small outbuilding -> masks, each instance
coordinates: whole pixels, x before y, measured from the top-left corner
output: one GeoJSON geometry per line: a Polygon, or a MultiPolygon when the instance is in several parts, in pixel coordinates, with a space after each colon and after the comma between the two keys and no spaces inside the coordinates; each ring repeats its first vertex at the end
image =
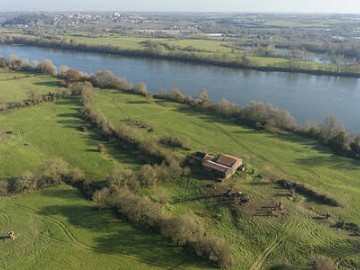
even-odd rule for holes
{"type": "Polygon", "coordinates": [[[232,176],[243,165],[243,160],[239,158],[229,155],[223,154],[225,155],[221,155],[217,158],[206,154],[205,155],[201,155],[202,157],[202,165],[204,169],[214,174],[218,179],[222,181],[232,176]]]}

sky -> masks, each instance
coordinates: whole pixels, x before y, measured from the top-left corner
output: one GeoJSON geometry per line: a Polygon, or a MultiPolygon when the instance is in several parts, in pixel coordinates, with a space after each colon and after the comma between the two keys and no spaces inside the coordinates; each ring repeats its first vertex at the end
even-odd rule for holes
{"type": "Polygon", "coordinates": [[[166,11],[205,12],[277,12],[314,13],[360,13],[360,0],[0,0],[0,11],[158,11],[162,12],[166,11]]]}

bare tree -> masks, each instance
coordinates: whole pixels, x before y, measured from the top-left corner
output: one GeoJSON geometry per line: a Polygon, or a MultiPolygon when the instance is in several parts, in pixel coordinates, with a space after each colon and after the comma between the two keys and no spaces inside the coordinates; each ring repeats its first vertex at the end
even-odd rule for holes
{"type": "Polygon", "coordinates": [[[335,116],[330,116],[326,118],[323,125],[322,126],[320,131],[320,135],[324,143],[328,143],[336,136],[341,132],[344,132],[344,127],[342,122],[338,120],[335,116]]]}
{"type": "Polygon", "coordinates": [[[38,68],[42,73],[46,74],[53,75],[55,76],[57,73],[56,67],[54,65],[51,60],[45,60],[41,62],[40,62],[38,66],[38,68]]]}

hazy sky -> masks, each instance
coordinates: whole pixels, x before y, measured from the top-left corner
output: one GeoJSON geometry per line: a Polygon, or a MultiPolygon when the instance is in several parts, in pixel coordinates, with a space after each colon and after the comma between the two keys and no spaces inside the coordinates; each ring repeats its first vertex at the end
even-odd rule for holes
{"type": "Polygon", "coordinates": [[[187,11],[212,12],[218,11],[239,12],[317,12],[340,13],[360,13],[360,0],[0,0],[0,11],[24,11],[28,10],[35,11],[67,11],[71,10],[84,11],[88,11],[92,10],[99,11],[187,11]]]}

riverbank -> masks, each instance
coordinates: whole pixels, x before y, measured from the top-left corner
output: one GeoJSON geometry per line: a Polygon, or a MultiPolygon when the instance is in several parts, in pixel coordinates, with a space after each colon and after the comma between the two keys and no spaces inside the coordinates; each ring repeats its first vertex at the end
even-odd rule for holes
{"type": "Polygon", "coordinates": [[[0,55],[7,57],[16,55],[21,59],[29,59],[30,63],[37,60],[50,59],[58,68],[65,65],[73,69],[80,70],[88,74],[93,74],[100,70],[111,70],[119,77],[123,77],[131,83],[144,82],[152,93],[157,93],[161,90],[170,90],[177,87],[187,96],[197,97],[200,89],[208,89],[209,97],[215,102],[219,102],[224,98],[243,107],[247,106],[250,101],[260,101],[272,104],[276,107],[289,110],[299,124],[309,119],[322,123],[327,116],[334,115],[343,121],[348,132],[359,133],[360,120],[356,117],[360,112],[358,105],[360,101],[360,88],[359,79],[351,78],[324,76],[318,76],[296,73],[264,72],[252,70],[242,70],[194,64],[187,64],[181,62],[117,56],[107,54],[79,52],[68,50],[52,49],[37,47],[0,45],[0,55]]]}
{"type": "Polygon", "coordinates": [[[185,46],[187,47],[170,45],[168,40],[162,39],[138,38],[138,41],[133,41],[137,38],[128,38],[130,43],[124,45],[119,42],[115,42],[112,40],[99,38],[66,36],[44,37],[40,37],[28,35],[11,35],[7,34],[0,40],[0,44],[21,44],[31,46],[86,52],[110,54],[131,57],[157,59],[188,63],[192,63],[206,65],[210,65],[229,68],[270,72],[303,73],[303,74],[320,75],[360,78],[360,66],[356,65],[346,65],[324,64],[294,59],[271,57],[250,56],[243,52],[230,53],[225,50],[220,50],[219,47],[225,44],[216,44],[217,48],[207,49],[210,44],[206,44],[207,40],[193,40],[195,45],[185,46]],[[203,44],[198,42],[205,42],[203,44]]]}

